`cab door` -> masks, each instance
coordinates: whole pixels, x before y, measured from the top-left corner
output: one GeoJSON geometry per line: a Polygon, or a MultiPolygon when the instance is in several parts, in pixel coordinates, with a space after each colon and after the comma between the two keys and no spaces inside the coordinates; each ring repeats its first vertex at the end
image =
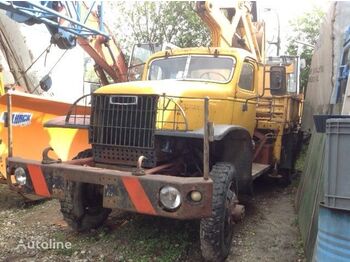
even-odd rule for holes
{"type": "Polygon", "coordinates": [[[234,97],[235,101],[232,119],[232,124],[238,124],[248,129],[249,133],[252,135],[254,131],[256,124],[256,112],[257,96],[258,74],[258,69],[257,64],[254,60],[250,59],[245,59],[242,64],[236,88],[234,97]]]}

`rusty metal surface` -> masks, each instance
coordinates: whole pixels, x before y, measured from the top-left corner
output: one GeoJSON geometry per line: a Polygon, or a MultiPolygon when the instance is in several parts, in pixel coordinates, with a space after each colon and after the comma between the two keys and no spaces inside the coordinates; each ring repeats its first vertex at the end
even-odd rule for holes
{"type": "MultiPolygon", "coordinates": [[[[135,212],[159,216],[170,217],[180,219],[193,219],[211,216],[212,188],[212,180],[204,180],[203,177],[180,177],[154,174],[141,176],[133,176],[131,172],[122,171],[61,163],[56,163],[47,165],[43,165],[38,161],[27,160],[13,157],[8,159],[9,170],[13,173],[15,168],[22,167],[28,172],[28,166],[34,166],[39,168],[38,174],[30,174],[31,180],[34,177],[40,177],[40,172],[44,178],[46,185],[51,197],[58,198],[62,197],[66,181],[75,181],[79,182],[104,185],[104,196],[103,203],[105,207],[114,208],[135,212]],[[159,191],[164,186],[172,186],[178,189],[181,195],[182,203],[178,209],[173,212],[166,211],[161,205],[159,199],[159,191]],[[190,193],[194,190],[201,192],[203,196],[201,202],[195,202],[190,200],[190,193]],[[148,209],[143,207],[148,205],[148,209]]],[[[21,189],[26,191],[26,193],[32,193],[36,190],[34,181],[30,181],[28,187],[21,189]]]]}
{"type": "Polygon", "coordinates": [[[255,150],[253,158],[253,162],[255,162],[263,164],[273,164],[272,153],[273,155],[273,143],[271,143],[275,138],[277,133],[273,132],[264,133],[258,130],[254,130],[254,137],[258,139],[257,144],[257,146],[255,150]]]}
{"type": "Polygon", "coordinates": [[[141,155],[138,160],[137,163],[136,168],[132,173],[132,175],[140,176],[145,175],[145,171],[142,167],[143,163],[143,161],[146,159],[145,156],[141,155]]]}
{"type": "Polygon", "coordinates": [[[145,156],[146,158],[143,163],[143,167],[154,167],[156,164],[156,155],[154,149],[140,148],[132,148],[116,146],[97,145],[93,145],[93,153],[95,162],[100,163],[116,165],[120,164],[121,165],[135,166],[138,159],[141,155],[145,156]]]}
{"type": "Polygon", "coordinates": [[[87,165],[92,166],[94,165],[93,158],[91,157],[87,157],[89,158],[83,158],[75,159],[62,162],[66,164],[77,165],[87,165]]]}
{"type": "Polygon", "coordinates": [[[63,161],[60,159],[56,159],[58,160],[50,158],[48,155],[50,151],[54,152],[53,148],[52,147],[49,147],[45,148],[42,154],[42,164],[46,164],[59,163],[63,161]]]}
{"type": "Polygon", "coordinates": [[[161,165],[158,166],[153,168],[148,169],[144,172],[147,174],[156,174],[158,171],[158,173],[164,170],[171,168],[173,168],[177,163],[175,160],[174,162],[161,165]]]}

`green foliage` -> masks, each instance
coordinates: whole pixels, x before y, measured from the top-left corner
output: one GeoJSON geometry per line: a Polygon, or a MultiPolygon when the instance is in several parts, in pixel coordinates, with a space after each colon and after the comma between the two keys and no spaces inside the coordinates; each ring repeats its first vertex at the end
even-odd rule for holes
{"type": "Polygon", "coordinates": [[[106,11],[108,21],[111,21],[112,30],[115,34],[118,42],[127,55],[131,52],[132,43],[145,43],[152,42],[161,44],[165,42],[171,43],[180,47],[208,46],[210,39],[210,33],[194,10],[194,2],[174,1],[155,1],[133,2],[130,5],[130,2],[111,1],[106,11]]]}
{"type": "Polygon", "coordinates": [[[301,88],[305,90],[307,83],[310,69],[313,50],[311,46],[300,44],[295,41],[299,41],[311,45],[315,46],[317,42],[319,35],[319,31],[324,15],[323,10],[315,6],[314,9],[310,11],[305,13],[300,16],[289,22],[292,29],[292,32],[288,38],[288,43],[287,50],[288,54],[293,55],[298,55],[306,61],[306,67],[302,70],[301,75],[301,88]]]}
{"type": "MultiPolygon", "coordinates": [[[[44,252],[67,256],[72,260],[80,258],[74,254],[80,254],[83,250],[87,252],[91,251],[92,254],[100,253],[105,255],[105,261],[123,261],[146,262],[151,261],[158,262],[186,261],[187,255],[191,250],[199,248],[199,243],[198,224],[194,221],[184,221],[155,217],[151,217],[136,215],[127,215],[121,212],[121,216],[113,216],[113,222],[119,225],[117,228],[113,229],[107,226],[88,232],[79,234],[58,229],[50,235],[50,238],[62,242],[68,241],[72,244],[71,249],[60,249],[48,250],[44,252]]],[[[84,260],[84,255],[80,260],[84,260]]]]}

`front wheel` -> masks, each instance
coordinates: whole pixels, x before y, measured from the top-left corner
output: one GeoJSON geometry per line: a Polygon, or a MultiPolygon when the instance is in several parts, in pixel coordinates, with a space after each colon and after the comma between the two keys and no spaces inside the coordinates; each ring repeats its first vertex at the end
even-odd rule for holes
{"type": "Polygon", "coordinates": [[[102,225],[107,218],[111,210],[103,207],[102,204],[102,195],[100,191],[100,186],[78,182],[68,181],[66,187],[65,198],[60,201],[61,209],[64,219],[70,227],[79,232],[88,231],[88,230],[97,228],[102,225]]]}
{"type": "Polygon", "coordinates": [[[233,228],[234,222],[232,216],[232,208],[237,202],[236,189],[234,181],[235,173],[235,169],[233,165],[229,163],[225,163],[221,162],[214,165],[210,173],[210,176],[213,181],[212,213],[212,217],[201,219],[200,226],[200,237],[202,256],[207,261],[222,261],[226,259],[230,251],[233,235],[233,228]]]}
{"type": "MultiPolygon", "coordinates": [[[[111,210],[103,207],[103,186],[71,181],[67,181],[65,189],[65,198],[60,200],[61,212],[65,220],[70,227],[79,232],[97,228],[102,225],[107,218],[111,210]]],[[[92,155],[91,150],[86,150],[79,153],[74,159],[78,159],[90,157],[92,155]]]]}

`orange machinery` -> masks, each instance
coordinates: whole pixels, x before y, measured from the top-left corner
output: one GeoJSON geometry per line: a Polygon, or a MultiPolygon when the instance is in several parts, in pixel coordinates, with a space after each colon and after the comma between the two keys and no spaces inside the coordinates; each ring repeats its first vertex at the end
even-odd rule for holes
{"type": "MultiPolygon", "coordinates": [[[[7,109],[7,102],[10,95],[12,104],[11,108],[12,118],[12,150],[14,154],[33,159],[42,160],[42,149],[51,146],[56,154],[51,157],[57,157],[63,160],[68,160],[73,158],[75,154],[89,147],[87,134],[87,130],[81,129],[68,128],[64,129],[60,128],[43,128],[44,123],[53,118],[58,116],[65,115],[69,110],[72,105],[68,103],[25,93],[14,92],[8,93],[0,97],[0,176],[3,182],[6,178],[6,158],[9,152],[8,128],[6,127],[7,109]]],[[[77,108],[81,114],[89,114],[88,107],[82,106],[77,108]]]]}
{"type": "MultiPolygon", "coordinates": [[[[62,49],[71,49],[78,43],[95,62],[95,71],[102,85],[118,82],[127,81],[127,67],[124,56],[101,16],[103,12],[97,13],[100,8],[93,8],[95,1],[89,6],[83,2],[76,1],[66,2],[49,2],[45,4],[37,2],[21,1],[22,2],[0,1],[0,9],[4,9],[13,20],[30,25],[36,23],[44,23],[52,37],[51,42],[55,44],[62,49]]],[[[29,159],[42,160],[42,149],[50,145],[54,150],[55,156],[63,160],[72,159],[76,153],[90,147],[88,143],[87,130],[80,130],[72,128],[61,129],[57,128],[44,129],[45,122],[58,116],[66,115],[72,105],[68,103],[49,98],[17,92],[4,94],[4,85],[2,79],[2,72],[0,76],[0,181],[6,181],[6,157],[13,153],[29,159]],[[6,126],[7,110],[12,111],[12,135],[9,141],[9,130],[6,126]],[[7,108],[9,97],[11,97],[11,106],[7,108]]],[[[75,106],[80,114],[88,114],[91,112],[83,112],[87,107],[75,106]]]]}

